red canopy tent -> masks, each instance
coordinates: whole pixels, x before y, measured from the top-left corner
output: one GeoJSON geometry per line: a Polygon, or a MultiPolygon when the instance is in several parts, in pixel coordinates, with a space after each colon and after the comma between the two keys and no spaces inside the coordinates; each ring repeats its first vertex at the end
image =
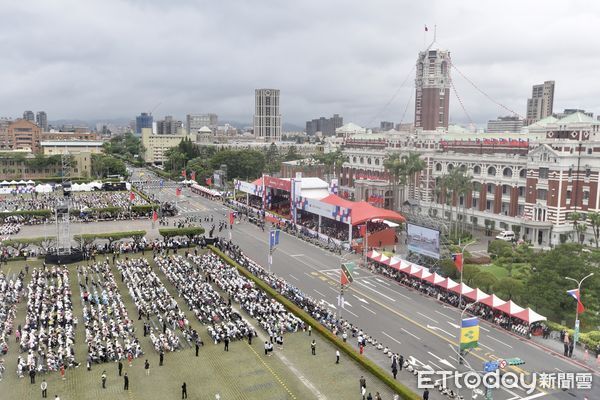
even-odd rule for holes
{"type": "Polygon", "coordinates": [[[432,274],[425,268],[421,268],[419,271],[414,274],[414,276],[420,279],[425,280],[430,276],[434,275],[432,274]]]}
{"type": "Polygon", "coordinates": [[[472,291],[467,293],[464,293],[465,297],[466,297],[474,301],[481,302],[485,299],[491,296],[482,291],[478,288],[477,288],[472,291]]]}
{"type": "Polygon", "coordinates": [[[456,293],[459,294],[465,295],[465,294],[473,291],[473,289],[469,287],[463,282],[461,284],[454,287],[449,288],[450,290],[451,291],[456,293]]]}
{"type": "Polygon", "coordinates": [[[519,318],[520,319],[530,324],[535,322],[547,320],[547,318],[537,313],[529,308],[526,309],[513,315],[513,317],[519,318]]]}
{"type": "Polygon", "coordinates": [[[493,308],[496,309],[506,303],[506,302],[499,298],[494,294],[491,295],[480,302],[493,308]]]}
{"type": "Polygon", "coordinates": [[[526,310],[516,304],[510,300],[509,301],[502,305],[498,307],[495,307],[496,309],[505,313],[511,316],[514,316],[519,313],[524,311],[526,310]]]}
{"type": "Polygon", "coordinates": [[[415,265],[411,265],[407,272],[410,275],[414,276],[422,269],[423,269],[422,267],[415,265]]]}
{"type": "Polygon", "coordinates": [[[402,261],[394,258],[392,258],[390,263],[389,265],[390,267],[399,270],[400,268],[401,262],[402,261]]]}
{"type": "Polygon", "coordinates": [[[436,273],[433,274],[424,278],[425,281],[431,283],[435,285],[438,285],[446,279],[436,273]]]}
{"type": "Polygon", "coordinates": [[[396,212],[374,206],[366,202],[357,202],[346,200],[334,194],[330,194],[330,195],[320,200],[321,202],[346,208],[351,210],[351,219],[352,225],[357,225],[373,219],[384,219],[396,221],[405,222],[405,218],[400,214],[396,212]]]}
{"type": "Polygon", "coordinates": [[[439,286],[446,289],[451,289],[459,285],[458,283],[449,278],[447,278],[438,285],[439,286]]]}

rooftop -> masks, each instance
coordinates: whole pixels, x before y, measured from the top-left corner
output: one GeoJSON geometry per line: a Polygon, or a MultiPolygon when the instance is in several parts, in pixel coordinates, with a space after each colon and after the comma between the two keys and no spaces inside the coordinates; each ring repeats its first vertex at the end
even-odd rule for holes
{"type": "Polygon", "coordinates": [[[43,148],[45,146],[49,147],[51,146],[66,147],[101,147],[104,142],[100,141],[86,141],[82,140],[80,141],[72,140],[67,141],[41,141],[40,144],[43,148]]]}

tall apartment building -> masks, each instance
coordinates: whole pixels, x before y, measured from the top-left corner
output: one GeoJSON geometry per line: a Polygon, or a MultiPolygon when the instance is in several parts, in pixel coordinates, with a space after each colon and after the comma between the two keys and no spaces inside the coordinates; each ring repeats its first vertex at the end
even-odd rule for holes
{"type": "Polygon", "coordinates": [[[280,90],[276,89],[256,89],[255,94],[254,134],[256,139],[268,142],[275,142],[281,140],[282,123],[280,111],[280,90]]]}
{"type": "Polygon", "coordinates": [[[36,121],[37,125],[41,128],[43,132],[47,132],[48,130],[48,122],[47,115],[45,111],[38,111],[36,115],[36,121]]]}
{"type": "Polygon", "coordinates": [[[394,123],[390,121],[381,121],[380,124],[380,131],[385,132],[385,131],[389,131],[394,129],[394,123]]]}
{"type": "Polygon", "coordinates": [[[523,126],[523,120],[516,116],[502,116],[494,120],[489,120],[487,124],[487,133],[502,133],[507,132],[516,133],[520,132],[523,126]]]}
{"type": "Polygon", "coordinates": [[[42,135],[42,130],[38,125],[31,121],[23,119],[18,119],[9,124],[6,130],[6,139],[8,150],[29,150],[35,153],[40,152],[40,143],[42,135]]]}
{"type": "Polygon", "coordinates": [[[165,116],[165,119],[157,121],[156,130],[158,135],[174,135],[178,133],[178,129],[183,127],[182,121],[175,120],[172,116],[165,116]]]}
{"type": "Polygon", "coordinates": [[[432,49],[426,51],[420,52],[417,60],[415,86],[416,84],[415,105],[415,128],[418,130],[432,131],[438,128],[448,128],[449,115],[450,79],[450,51],[432,49]]]}
{"type": "Polygon", "coordinates": [[[143,112],[140,115],[136,116],[135,129],[136,134],[141,135],[142,131],[142,129],[147,128],[153,129],[153,117],[151,113],[147,113],[143,112]]]}
{"type": "Polygon", "coordinates": [[[217,129],[218,125],[218,118],[217,114],[211,113],[205,114],[188,114],[186,117],[186,128],[188,131],[188,133],[197,133],[203,127],[208,127],[214,134],[217,129]]]}
{"type": "Polygon", "coordinates": [[[330,118],[320,117],[320,118],[311,120],[306,122],[306,131],[307,135],[311,136],[316,134],[316,132],[321,132],[325,136],[335,136],[337,128],[343,126],[343,117],[341,117],[337,114],[335,114],[330,118]]]}
{"type": "Polygon", "coordinates": [[[532,89],[532,97],[528,99],[527,103],[526,120],[526,124],[529,125],[553,114],[553,105],[555,86],[555,81],[546,81],[542,84],[534,85],[532,89]]]}
{"type": "Polygon", "coordinates": [[[33,112],[34,111],[28,110],[23,112],[23,119],[27,121],[34,122],[35,122],[35,116],[33,112]]]}

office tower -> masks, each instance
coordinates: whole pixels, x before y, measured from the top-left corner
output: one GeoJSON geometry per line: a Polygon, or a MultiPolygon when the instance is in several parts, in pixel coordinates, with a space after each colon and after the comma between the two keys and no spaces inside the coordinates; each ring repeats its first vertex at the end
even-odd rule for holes
{"type": "Polygon", "coordinates": [[[280,110],[280,90],[276,89],[256,89],[255,94],[254,134],[257,139],[267,142],[271,142],[280,141],[282,125],[280,110]]]}
{"type": "Polygon", "coordinates": [[[36,123],[35,122],[35,117],[33,111],[27,110],[28,111],[24,111],[23,115],[23,119],[28,121],[36,123]]]}
{"type": "Polygon", "coordinates": [[[415,86],[416,86],[415,103],[415,128],[418,130],[435,130],[438,128],[447,128],[449,116],[450,76],[450,51],[430,49],[426,51],[420,52],[417,60],[415,86]]]}
{"type": "Polygon", "coordinates": [[[142,112],[139,116],[136,116],[135,129],[136,134],[137,134],[141,135],[143,127],[144,128],[148,128],[152,129],[153,127],[153,118],[151,114],[149,113],[142,112]]]}
{"type": "Polygon", "coordinates": [[[384,132],[387,131],[393,130],[394,128],[394,123],[389,121],[381,121],[380,124],[380,130],[384,132]]]}
{"type": "Polygon", "coordinates": [[[157,121],[156,126],[158,136],[159,135],[173,135],[177,134],[177,129],[183,127],[182,121],[174,120],[173,116],[165,116],[165,119],[157,121]]]}
{"type": "Polygon", "coordinates": [[[42,132],[47,132],[48,130],[48,123],[47,116],[46,112],[42,111],[38,111],[36,115],[36,122],[38,126],[42,129],[42,132]]]}
{"type": "Polygon", "coordinates": [[[186,127],[189,133],[197,133],[200,128],[205,127],[209,127],[214,134],[217,129],[218,125],[218,116],[213,113],[208,113],[206,114],[188,114],[186,117],[186,127]]]}
{"type": "Polygon", "coordinates": [[[555,87],[555,81],[546,81],[542,84],[534,85],[532,89],[532,97],[527,100],[526,124],[529,125],[553,114],[553,103],[555,87]]]}
{"type": "Polygon", "coordinates": [[[320,117],[320,118],[311,120],[306,122],[306,131],[307,135],[314,135],[318,132],[321,132],[323,136],[335,136],[335,130],[343,125],[343,117],[341,117],[337,114],[335,114],[330,118],[320,117]]]}
{"type": "Polygon", "coordinates": [[[523,120],[516,116],[502,116],[494,120],[489,120],[487,126],[487,133],[502,133],[506,132],[517,133],[521,132],[521,128],[523,127],[523,120]]]}

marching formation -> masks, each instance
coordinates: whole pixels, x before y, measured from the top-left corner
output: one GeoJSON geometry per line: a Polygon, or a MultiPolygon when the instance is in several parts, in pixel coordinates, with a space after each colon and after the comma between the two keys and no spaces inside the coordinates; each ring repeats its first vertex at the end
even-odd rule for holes
{"type": "Polygon", "coordinates": [[[8,351],[9,338],[12,332],[14,324],[14,320],[16,315],[16,306],[19,300],[23,284],[24,273],[22,272],[17,275],[16,273],[12,278],[8,278],[4,273],[0,273],[0,355],[5,355],[8,351]]]}

